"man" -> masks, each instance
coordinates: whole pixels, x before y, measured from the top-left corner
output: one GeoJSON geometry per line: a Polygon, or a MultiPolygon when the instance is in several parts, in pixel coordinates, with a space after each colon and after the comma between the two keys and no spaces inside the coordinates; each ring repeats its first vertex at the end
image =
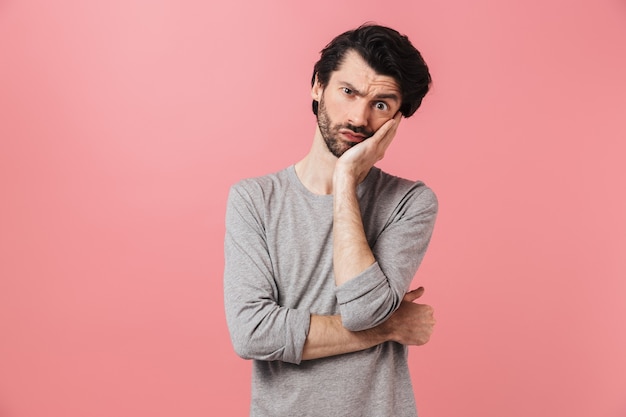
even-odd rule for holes
{"type": "Polygon", "coordinates": [[[407,345],[420,345],[428,342],[434,323],[432,307],[414,303],[424,290],[407,291],[429,243],[437,211],[436,197],[424,184],[392,176],[373,166],[384,154],[395,135],[402,116],[409,117],[417,110],[431,83],[428,68],[408,39],[392,29],[374,25],[365,25],[336,37],[323,51],[314,68],[311,93],[318,122],[310,152],[298,163],[274,174],[242,181],[232,187],[227,207],[225,247],[225,310],[234,348],[241,357],[253,360],[251,416],[286,416],[417,416],[407,361],[407,345]]]}

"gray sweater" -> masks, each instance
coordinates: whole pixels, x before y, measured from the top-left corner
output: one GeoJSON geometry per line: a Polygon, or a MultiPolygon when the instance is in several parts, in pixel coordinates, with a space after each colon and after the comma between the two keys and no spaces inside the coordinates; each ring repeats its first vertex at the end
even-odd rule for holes
{"type": "Polygon", "coordinates": [[[340,314],[345,327],[354,331],[371,328],[383,322],[397,309],[413,278],[428,246],[437,213],[437,201],[432,191],[423,184],[392,176],[374,167],[357,189],[366,235],[377,261],[360,275],[338,287],[334,285],[332,251],[333,195],[315,195],[303,187],[292,166],[276,173],[239,182],[230,189],[226,217],[224,290],[226,317],[235,351],[242,357],[253,360],[251,416],[277,417],[328,416],[417,416],[407,362],[407,347],[391,341],[362,351],[302,362],[302,351],[309,327],[311,314],[326,315],[340,314]]]}

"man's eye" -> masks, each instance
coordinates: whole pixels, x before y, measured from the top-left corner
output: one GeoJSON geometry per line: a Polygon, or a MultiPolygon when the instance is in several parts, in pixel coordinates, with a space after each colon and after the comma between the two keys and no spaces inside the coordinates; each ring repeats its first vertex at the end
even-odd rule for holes
{"type": "Polygon", "coordinates": [[[350,88],[344,87],[343,90],[344,93],[348,95],[351,95],[353,92],[350,88]]]}
{"type": "Polygon", "coordinates": [[[382,102],[377,102],[375,105],[375,107],[379,110],[386,111],[388,109],[388,105],[386,103],[382,102]]]}

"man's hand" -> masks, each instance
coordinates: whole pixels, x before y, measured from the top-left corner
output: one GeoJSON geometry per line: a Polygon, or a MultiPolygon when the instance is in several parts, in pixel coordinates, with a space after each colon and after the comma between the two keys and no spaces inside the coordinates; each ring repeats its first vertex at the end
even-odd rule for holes
{"type": "Polygon", "coordinates": [[[379,326],[381,331],[388,332],[388,339],[406,345],[422,345],[428,342],[435,326],[434,311],[432,307],[428,305],[413,302],[420,297],[424,292],[424,287],[418,289],[408,292],[404,297],[400,307],[391,316],[388,320],[379,326]]]}
{"type": "Polygon", "coordinates": [[[349,149],[338,159],[335,171],[335,178],[339,175],[348,175],[358,183],[363,180],[373,165],[384,157],[385,152],[393,140],[402,116],[398,111],[395,116],[380,127],[374,135],[349,149]]]}

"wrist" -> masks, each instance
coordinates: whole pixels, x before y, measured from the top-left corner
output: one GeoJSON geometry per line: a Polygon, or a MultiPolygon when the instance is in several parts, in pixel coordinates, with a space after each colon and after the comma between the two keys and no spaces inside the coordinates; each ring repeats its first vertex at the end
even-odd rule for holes
{"type": "Polygon", "coordinates": [[[333,179],[334,188],[339,188],[348,189],[350,188],[355,189],[359,182],[359,179],[357,174],[348,168],[341,166],[338,164],[335,169],[333,179]]]}
{"type": "Polygon", "coordinates": [[[389,320],[388,320],[373,328],[369,330],[374,333],[376,339],[380,341],[380,343],[391,341],[394,341],[393,332],[393,328],[389,324],[389,320]]]}

